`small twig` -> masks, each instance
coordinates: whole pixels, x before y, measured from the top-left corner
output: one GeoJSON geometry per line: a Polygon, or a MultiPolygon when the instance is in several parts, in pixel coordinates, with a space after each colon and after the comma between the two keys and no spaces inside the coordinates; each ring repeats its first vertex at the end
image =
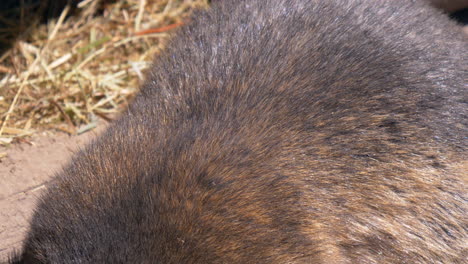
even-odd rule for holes
{"type": "Polygon", "coordinates": [[[1,65],[0,66],[0,72],[7,73],[13,73],[13,71],[9,68],[5,67],[1,65]]]}
{"type": "Polygon", "coordinates": [[[165,32],[180,26],[184,24],[182,22],[178,22],[178,23],[171,24],[166,26],[155,28],[153,28],[141,31],[135,33],[136,36],[149,35],[147,34],[160,33],[165,32]]]}
{"type": "Polygon", "coordinates": [[[139,8],[137,16],[135,20],[135,31],[136,31],[140,30],[142,17],[143,17],[144,9],[146,4],[146,0],[140,0],[139,4],[139,8]]]}
{"type": "Polygon", "coordinates": [[[1,63],[7,58],[11,55],[12,51],[11,49],[9,50],[3,54],[0,58],[0,63],[1,63]]]}
{"type": "Polygon", "coordinates": [[[94,115],[95,114],[107,122],[109,122],[109,123],[114,121],[115,120],[111,117],[110,117],[107,115],[98,111],[94,111],[94,115]]]}
{"type": "Polygon", "coordinates": [[[80,3],[78,3],[77,7],[80,8],[82,8],[94,0],[85,0],[81,1],[80,3]]]}
{"type": "Polygon", "coordinates": [[[97,56],[105,52],[106,50],[106,48],[104,47],[94,52],[89,55],[75,67],[75,71],[79,70],[85,65],[91,61],[97,56]]]}
{"type": "Polygon", "coordinates": [[[56,101],[52,100],[51,102],[56,108],[57,106],[57,108],[64,117],[69,126],[73,128],[75,130],[76,130],[76,126],[75,126],[70,118],[63,109],[56,101]]]}

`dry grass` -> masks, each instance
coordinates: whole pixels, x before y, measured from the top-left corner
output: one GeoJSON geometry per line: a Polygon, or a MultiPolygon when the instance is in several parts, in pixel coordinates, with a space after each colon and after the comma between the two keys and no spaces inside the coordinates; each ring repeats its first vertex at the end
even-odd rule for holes
{"type": "Polygon", "coordinates": [[[78,11],[67,18],[70,8],[65,8],[59,18],[53,20],[46,24],[38,25],[26,39],[17,41],[0,59],[0,145],[9,143],[13,139],[29,135],[39,130],[58,129],[72,134],[81,133],[94,127],[98,116],[106,119],[125,107],[131,97],[135,94],[152,59],[153,55],[161,50],[169,36],[172,28],[179,26],[194,8],[207,6],[207,0],[116,0],[106,5],[102,13],[98,13],[99,0],[83,0],[78,6],[78,11]]]}

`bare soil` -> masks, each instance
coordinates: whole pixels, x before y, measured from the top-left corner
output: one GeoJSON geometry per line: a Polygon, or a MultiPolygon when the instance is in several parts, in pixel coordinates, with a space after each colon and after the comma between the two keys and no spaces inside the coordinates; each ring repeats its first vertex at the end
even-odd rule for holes
{"type": "Polygon", "coordinates": [[[19,250],[21,243],[27,230],[29,220],[31,217],[37,198],[45,188],[45,186],[60,169],[79,148],[82,147],[104,129],[105,125],[101,124],[99,128],[78,136],[70,136],[62,133],[37,135],[29,139],[27,143],[14,144],[8,147],[0,147],[0,153],[6,152],[8,155],[0,160],[0,262],[5,261],[13,250],[19,250]]]}

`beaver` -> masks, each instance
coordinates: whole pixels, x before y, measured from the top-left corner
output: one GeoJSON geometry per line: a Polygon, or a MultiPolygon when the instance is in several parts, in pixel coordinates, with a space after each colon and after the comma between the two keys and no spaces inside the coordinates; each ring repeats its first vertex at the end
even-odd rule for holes
{"type": "Polygon", "coordinates": [[[162,54],[157,57],[139,93],[124,114],[101,136],[78,153],[56,177],[38,203],[22,251],[11,258],[10,263],[466,263],[468,239],[467,222],[467,69],[467,41],[454,22],[423,1],[393,0],[319,0],[229,1],[213,1],[210,10],[194,12],[193,22],[180,29],[162,54]]]}

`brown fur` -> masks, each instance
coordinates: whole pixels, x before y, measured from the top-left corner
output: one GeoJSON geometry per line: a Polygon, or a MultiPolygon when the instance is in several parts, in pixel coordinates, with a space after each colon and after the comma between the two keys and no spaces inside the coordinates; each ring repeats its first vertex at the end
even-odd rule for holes
{"type": "Polygon", "coordinates": [[[286,0],[264,1],[229,1],[216,1],[210,11],[195,13],[195,22],[182,29],[163,55],[157,59],[145,85],[126,113],[102,136],[77,155],[58,177],[38,205],[22,254],[11,261],[18,263],[466,263],[467,249],[467,89],[467,41],[451,22],[438,11],[417,1],[399,0],[346,1],[342,0],[318,1],[286,0]]]}
{"type": "Polygon", "coordinates": [[[449,12],[453,12],[464,8],[468,8],[468,0],[426,0],[435,6],[449,12]]]}

